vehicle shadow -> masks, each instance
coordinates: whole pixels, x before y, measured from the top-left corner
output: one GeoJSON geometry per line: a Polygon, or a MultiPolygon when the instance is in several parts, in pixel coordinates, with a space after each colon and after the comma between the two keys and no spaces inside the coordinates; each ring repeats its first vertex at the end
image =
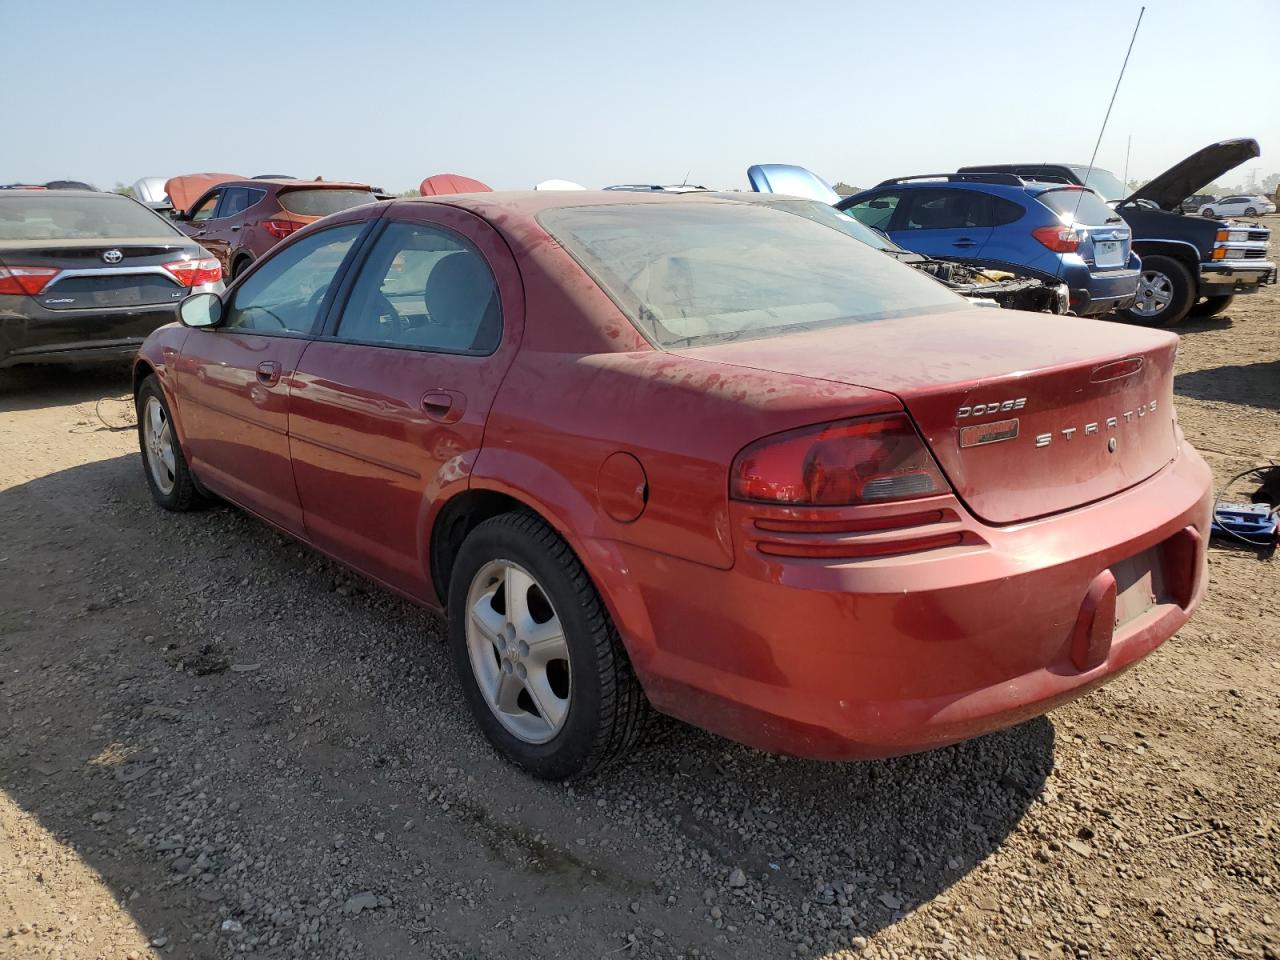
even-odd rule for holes
{"type": "Polygon", "coordinates": [[[1280,359],[1249,364],[1231,364],[1175,375],[1174,390],[1178,395],[1196,399],[1227,402],[1280,410],[1280,359]]]}
{"type": "Polygon", "coordinates": [[[101,398],[123,396],[131,391],[131,365],[126,362],[75,366],[57,365],[34,365],[0,369],[0,412],[13,412],[38,408],[58,404],[71,404],[93,401],[101,398]]]}
{"type": "Polygon", "coordinates": [[[662,927],[664,949],[707,956],[784,955],[800,944],[817,953],[845,948],[940,894],[998,849],[1035,802],[1054,802],[1045,782],[1053,766],[1054,727],[1046,718],[940,751],[878,762],[826,764],[762,754],[669,721],[625,763],[567,788],[538,783],[496,759],[464,709],[435,618],[361,580],[228,506],[180,516],[155,509],[144,491],[137,454],[66,469],[0,492],[0,661],[6,665],[0,689],[0,791],[39,822],[55,844],[97,872],[112,898],[147,938],[162,938],[182,957],[261,956],[595,956],[626,947],[627,929],[662,927]],[[352,908],[367,893],[376,906],[352,908]]]}

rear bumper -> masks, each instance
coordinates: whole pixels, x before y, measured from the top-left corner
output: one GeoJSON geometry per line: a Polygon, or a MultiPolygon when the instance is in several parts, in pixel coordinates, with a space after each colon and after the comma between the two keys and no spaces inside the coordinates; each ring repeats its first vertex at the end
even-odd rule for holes
{"type": "MultiPolygon", "coordinates": [[[[128,358],[134,354],[147,335],[157,328],[178,319],[178,303],[87,310],[49,310],[30,297],[11,295],[0,296],[0,368],[29,363],[71,363],[128,358]]],[[[191,292],[220,292],[223,288],[221,283],[195,288],[191,292]]]]}
{"type": "Polygon", "coordinates": [[[1211,473],[1197,454],[1185,444],[1178,459],[1149,480],[1104,501],[1049,518],[1003,528],[976,522],[954,498],[933,498],[943,519],[911,551],[840,561],[791,558],[772,554],[750,506],[731,504],[736,562],[731,570],[719,570],[615,543],[627,575],[626,597],[606,591],[642,683],[657,709],[757,748],[824,759],[870,758],[933,748],[1021,722],[1089,691],[1150,652],[1187,622],[1204,592],[1211,495],[1211,473]],[[1157,601],[1135,613],[1132,588],[1122,594],[1119,627],[1107,599],[1108,583],[1127,582],[1137,557],[1158,558],[1157,601]]]}
{"type": "MultiPolygon", "coordinates": [[[[1086,266],[1072,267],[1064,272],[1063,279],[1069,287],[1071,307],[1076,314],[1082,316],[1094,316],[1130,307],[1136,299],[1141,273],[1139,268],[1093,273],[1086,266]]],[[[1131,258],[1131,262],[1136,262],[1136,258],[1131,258]]]]}

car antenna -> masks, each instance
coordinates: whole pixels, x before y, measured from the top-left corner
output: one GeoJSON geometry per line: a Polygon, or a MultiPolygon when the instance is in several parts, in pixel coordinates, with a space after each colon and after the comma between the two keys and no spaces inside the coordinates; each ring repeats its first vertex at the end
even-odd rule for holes
{"type": "MultiPolygon", "coordinates": [[[[1118,77],[1106,111],[1084,179],[1084,186],[1088,185],[1113,106],[1128,63],[1145,10],[1145,5],[1140,8],[1138,18],[1118,77]]],[[[1083,198],[1082,194],[1077,200],[1076,211],[1073,215],[1074,224],[1080,203],[1083,198]]]]}
{"type": "Polygon", "coordinates": [[[689,177],[691,176],[691,167],[687,172],[684,180],[681,185],[682,187],[687,186],[689,177]]]}

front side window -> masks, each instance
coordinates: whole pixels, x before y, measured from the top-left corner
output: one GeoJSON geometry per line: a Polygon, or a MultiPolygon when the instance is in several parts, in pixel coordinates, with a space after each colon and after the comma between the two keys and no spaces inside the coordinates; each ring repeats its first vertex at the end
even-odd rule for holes
{"type": "Polygon", "coordinates": [[[898,204],[900,198],[900,194],[888,193],[878,195],[843,208],[843,211],[865,225],[874,229],[886,230],[898,204]]]}
{"type": "Polygon", "coordinates": [[[924,274],[894,260],[844,232],[809,219],[756,204],[684,201],[656,204],[616,204],[560,208],[543,212],[538,221],[583,267],[650,341],[665,347],[693,346],[717,341],[750,339],[849,324],[970,308],[967,302],[924,274]]]}
{"type": "Polygon", "coordinates": [[[452,352],[487,354],[497,348],[501,333],[501,314],[496,280],[482,254],[461,236],[438,227],[404,222],[391,222],[376,241],[354,285],[335,334],[343,340],[452,352]]]}
{"type": "Polygon", "coordinates": [[[355,240],[365,226],[358,222],[334,227],[303,238],[282,249],[259,267],[235,292],[224,327],[270,334],[311,332],[334,277],[355,240]]]}
{"type": "Polygon", "coordinates": [[[197,208],[192,211],[190,218],[191,222],[204,222],[212,219],[219,200],[222,195],[222,191],[215,191],[206,197],[197,208]]]}

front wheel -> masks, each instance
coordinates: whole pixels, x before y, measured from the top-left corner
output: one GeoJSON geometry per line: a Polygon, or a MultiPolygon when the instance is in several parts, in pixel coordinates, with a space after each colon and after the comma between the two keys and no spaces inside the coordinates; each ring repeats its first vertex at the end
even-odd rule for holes
{"type": "Polygon", "coordinates": [[[1137,298],[1133,306],[1120,312],[1125,318],[1144,325],[1166,327],[1178,324],[1185,318],[1196,298],[1195,282],[1189,270],[1179,261],[1166,256],[1152,254],[1142,256],[1142,269],[1137,298]]]}
{"type": "Polygon", "coordinates": [[[1210,209],[1207,208],[1201,211],[1201,215],[1202,217],[1211,219],[1215,216],[1214,212],[1210,209]]]}
{"type": "Polygon", "coordinates": [[[142,383],[135,400],[138,425],[139,442],[147,484],[156,503],[168,510],[181,512],[198,508],[207,502],[187,464],[173,426],[171,413],[162,389],[154,376],[148,376],[142,383]]]}
{"type": "Polygon", "coordinates": [[[638,738],[649,709],[617,631],[585,569],[564,540],[541,519],[527,512],[514,512],[480,523],[462,543],[451,575],[448,600],[450,649],[466,701],[483,732],[501,754],[537,777],[555,781],[583,775],[623,755],[638,738]]]}

